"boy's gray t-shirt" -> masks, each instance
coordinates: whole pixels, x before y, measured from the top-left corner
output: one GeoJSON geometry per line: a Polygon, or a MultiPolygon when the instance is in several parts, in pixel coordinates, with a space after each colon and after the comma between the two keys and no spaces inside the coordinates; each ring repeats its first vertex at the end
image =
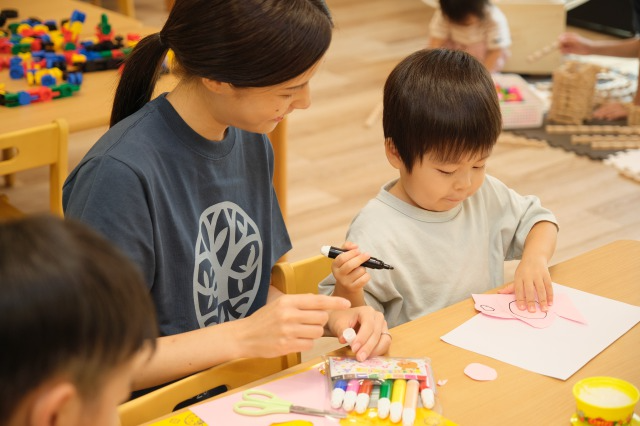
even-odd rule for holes
{"type": "Polygon", "coordinates": [[[63,200],[66,216],[79,219],[97,229],[127,254],[141,269],[156,305],[161,335],[171,335],[247,316],[266,304],[271,266],[292,247],[272,184],[274,161],[272,147],[266,136],[229,127],[224,139],[218,142],[206,140],[187,125],[163,95],[113,127],[97,142],[65,182],[63,200]]]}
{"type": "MultiPolygon", "coordinates": [[[[394,270],[368,270],[371,278],[364,288],[366,303],[385,314],[389,327],[394,327],[470,297],[472,293],[482,293],[504,284],[503,269],[505,260],[520,259],[528,233],[537,222],[546,221],[557,224],[555,216],[540,204],[540,200],[534,196],[522,196],[494,177],[487,175],[483,184],[477,192],[452,210],[441,212],[432,212],[410,205],[388,192],[396,181],[389,182],[383,186],[375,199],[369,201],[354,219],[348,231],[347,240],[355,242],[361,250],[394,266],[394,270]]],[[[318,285],[320,294],[332,294],[336,279],[331,275],[318,285]]]]}

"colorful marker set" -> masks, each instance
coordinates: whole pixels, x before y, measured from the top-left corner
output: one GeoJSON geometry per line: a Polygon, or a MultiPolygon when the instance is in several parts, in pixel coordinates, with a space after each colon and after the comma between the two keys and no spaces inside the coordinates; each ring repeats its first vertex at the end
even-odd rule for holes
{"type": "Polygon", "coordinates": [[[379,419],[388,419],[394,423],[402,422],[404,426],[410,426],[414,423],[419,402],[422,407],[432,409],[435,404],[435,387],[429,359],[423,358],[399,358],[379,357],[360,362],[350,357],[328,357],[329,376],[332,384],[331,391],[331,408],[336,409],[342,409],[348,412],[364,413],[370,408],[376,408],[379,419]]]}
{"type": "Polygon", "coordinates": [[[339,379],[334,384],[331,396],[331,408],[336,409],[343,409],[348,412],[354,411],[359,414],[365,413],[368,408],[376,408],[379,419],[389,418],[394,424],[402,421],[403,426],[413,426],[419,399],[423,407],[431,409],[435,406],[435,396],[432,384],[428,380],[402,379],[388,379],[383,381],[367,379],[339,379]]]}

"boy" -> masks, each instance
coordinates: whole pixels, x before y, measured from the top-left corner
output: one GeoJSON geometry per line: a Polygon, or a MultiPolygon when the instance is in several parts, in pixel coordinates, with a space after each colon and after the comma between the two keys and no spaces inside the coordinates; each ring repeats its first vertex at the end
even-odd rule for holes
{"type": "Polygon", "coordinates": [[[0,224],[0,337],[2,344],[0,357],[0,425],[43,426],[99,425],[108,426],[119,424],[117,406],[129,397],[133,374],[152,354],[157,332],[153,306],[141,276],[135,266],[101,237],[80,223],[43,216],[0,224]]]}
{"type": "Polygon", "coordinates": [[[510,33],[506,18],[501,11],[487,0],[440,0],[440,8],[436,10],[429,25],[429,48],[447,48],[463,50],[471,54],[483,63],[490,72],[498,72],[502,70],[510,54],[509,48],[511,44],[510,33]]]}
{"type": "Polygon", "coordinates": [[[347,235],[347,240],[356,242],[358,246],[348,243],[344,246],[350,250],[338,256],[332,264],[333,274],[320,284],[320,292],[348,298],[354,306],[367,304],[384,313],[390,328],[503,284],[503,261],[522,257],[515,274],[515,282],[500,292],[515,292],[518,308],[536,311],[536,297],[543,311],[554,301],[547,263],[555,249],[557,226],[553,214],[542,207],[536,197],[519,195],[491,176],[485,176],[485,165],[501,130],[501,115],[494,83],[481,63],[465,52],[442,49],[417,51],[401,62],[391,73],[385,85],[383,121],[386,155],[391,165],[399,170],[400,178],[384,185],[376,198],[368,203],[353,221],[347,235]],[[396,267],[392,270],[367,271],[360,265],[370,257],[367,252],[396,267]]]}

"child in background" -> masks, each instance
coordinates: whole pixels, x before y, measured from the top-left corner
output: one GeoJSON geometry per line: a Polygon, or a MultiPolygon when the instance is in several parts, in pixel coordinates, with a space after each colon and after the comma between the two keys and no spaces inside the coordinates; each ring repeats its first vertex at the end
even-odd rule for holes
{"type": "Polygon", "coordinates": [[[506,61],[510,55],[509,49],[511,41],[508,23],[503,13],[494,5],[487,0],[440,0],[440,8],[435,11],[429,26],[429,39],[428,48],[448,48],[466,51],[481,61],[490,72],[500,72],[504,67],[506,61]]]}
{"type": "Polygon", "coordinates": [[[367,304],[384,313],[389,327],[401,324],[503,284],[503,261],[521,258],[514,282],[499,292],[506,293],[515,292],[518,308],[536,311],[536,299],[544,311],[554,300],[547,264],[555,249],[557,227],[555,217],[533,196],[521,196],[498,180],[485,174],[486,163],[501,130],[501,114],[493,80],[481,63],[465,52],[443,49],[417,51],[405,59],[392,71],[385,85],[383,119],[386,155],[391,165],[399,171],[399,178],[384,185],[375,199],[371,200],[353,220],[347,235],[347,250],[333,261],[331,275],[320,284],[320,293],[346,297],[355,306],[367,304]],[[370,257],[369,253],[396,268],[392,270],[368,271],[360,265],[370,257]]]}
{"type": "Polygon", "coordinates": [[[157,333],[156,321],[152,303],[138,269],[122,254],[96,233],[80,223],[44,216],[0,224],[0,337],[2,344],[0,361],[0,425],[13,426],[87,425],[110,426],[119,424],[117,406],[129,398],[133,374],[152,354],[157,333]]]}

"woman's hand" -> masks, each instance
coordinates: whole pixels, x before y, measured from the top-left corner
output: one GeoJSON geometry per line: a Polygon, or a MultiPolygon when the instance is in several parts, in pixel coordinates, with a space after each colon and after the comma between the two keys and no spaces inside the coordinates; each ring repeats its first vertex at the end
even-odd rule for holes
{"type": "Polygon", "coordinates": [[[378,356],[387,353],[391,343],[391,336],[388,332],[387,324],[382,313],[375,310],[369,306],[362,306],[344,310],[331,312],[327,326],[331,334],[338,336],[340,343],[347,343],[342,336],[343,331],[348,328],[354,328],[357,332],[356,337],[351,343],[351,349],[356,355],[357,361],[363,361],[372,356],[378,356]]]}
{"type": "Polygon", "coordinates": [[[239,327],[236,331],[237,341],[242,349],[238,357],[275,357],[294,352],[300,352],[312,349],[314,340],[324,335],[324,330],[331,313],[343,312],[350,307],[349,301],[342,298],[323,295],[303,294],[301,295],[283,295],[277,298],[245,319],[236,322],[239,327]]]}

